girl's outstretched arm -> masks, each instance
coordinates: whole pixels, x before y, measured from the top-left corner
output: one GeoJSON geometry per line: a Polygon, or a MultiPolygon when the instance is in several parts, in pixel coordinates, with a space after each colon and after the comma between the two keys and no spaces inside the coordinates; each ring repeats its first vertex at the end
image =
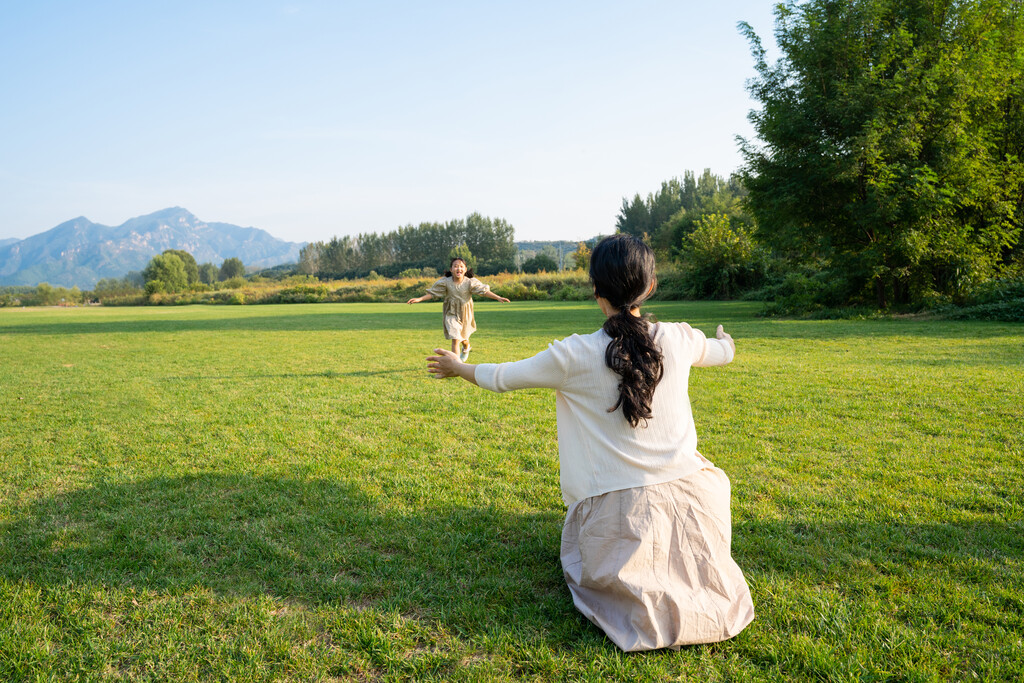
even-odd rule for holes
{"type": "Polygon", "coordinates": [[[499,296],[493,292],[489,291],[485,293],[484,292],[483,296],[501,302],[506,303],[510,302],[510,299],[499,296]]]}
{"type": "Polygon", "coordinates": [[[418,303],[432,299],[433,296],[429,291],[420,297],[412,298],[407,301],[407,304],[413,304],[418,303]]]}
{"type": "Polygon", "coordinates": [[[458,376],[476,385],[477,383],[475,377],[476,366],[460,361],[457,354],[449,350],[438,348],[434,348],[435,356],[427,356],[428,366],[428,372],[438,379],[458,376]]]}

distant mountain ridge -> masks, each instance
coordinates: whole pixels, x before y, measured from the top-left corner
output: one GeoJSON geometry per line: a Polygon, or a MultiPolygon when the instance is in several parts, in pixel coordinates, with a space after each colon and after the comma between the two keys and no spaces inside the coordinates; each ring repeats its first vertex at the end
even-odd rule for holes
{"type": "Polygon", "coordinates": [[[219,266],[225,258],[237,257],[247,266],[267,267],[297,261],[303,244],[281,240],[260,229],[217,222],[206,223],[179,206],[133,218],[116,227],[100,225],[80,216],[46,231],[22,240],[0,240],[0,285],[35,285],[41,282],[67,287],[92,288],[99,279],[122,276],[131,271],[142,270],[153,256],[167,249],[180,249],[190,252],[198,263],[211,262],[219,266]]]}

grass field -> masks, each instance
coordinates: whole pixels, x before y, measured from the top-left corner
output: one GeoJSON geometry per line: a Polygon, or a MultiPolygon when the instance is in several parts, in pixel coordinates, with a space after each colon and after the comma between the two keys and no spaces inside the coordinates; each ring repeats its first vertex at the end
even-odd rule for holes
{"type": "MultiPolygon", "coordinates": [[[[737,340],[738,358],[730,367],[694,370],[690,389],[703,453],[730,474],[733,485],[733,553],[749,580],[758,617],[742,635],[723,644],[623,655],[574,610],[559,567],[560,499],[552,392],[536,390],[499,395],[425,375],[424,356],[442,341],[439,305],[354,304],[88,309],[0,309],[0,681],[90,680],[701,680],[931,681],[1024,680],[1024,326],[935,321],[789,321],[757,319],[750,303],[660,303],[650,307],[663,320],[686,320],[709,333],[722,322],[737,340]]],[[[553,339],[598,328],[602,319],[594,304],[480,302],[473,361],[498,362],[534,354],[553,339]]]]}

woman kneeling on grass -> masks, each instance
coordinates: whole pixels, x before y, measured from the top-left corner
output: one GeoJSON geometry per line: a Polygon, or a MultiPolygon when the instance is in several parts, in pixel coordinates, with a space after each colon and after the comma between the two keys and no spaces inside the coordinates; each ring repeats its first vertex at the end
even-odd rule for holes
{"type": "Polygon", "coordinates": [[[590,275],[599,307],[608,317],[602,329],[586,336],[571,335],[531,358],[511,363],[470,365],[443,348],[428,358],[428,370],[437,377],[461,377],[493,392],[542,387],[555,389],[562,493],[568,509],[562,533],[561,564],[576,607],[624,651],[646,650],[725,640],[736,635],[754,619],[753,604],[743,574],[731,557],[730,484],[726,475],[696,451],[697,440],[688,394],[689,368],[728,364],[736,354],[732,338],[719,326],[714,340],[684,323],[649,323],[638,309],[656,287],[654,253],[637,238],[617,234],[602,241],[592,252],[590,275]]]}

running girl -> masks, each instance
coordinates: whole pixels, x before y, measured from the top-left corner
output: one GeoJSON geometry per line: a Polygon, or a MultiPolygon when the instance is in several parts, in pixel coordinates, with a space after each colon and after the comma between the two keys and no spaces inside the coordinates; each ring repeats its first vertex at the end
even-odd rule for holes
{"type": "Polygon", "coordinates": [[[509,299],[494,294],[487,285],[478,280],[462,258],[456,257],[451,260],[449,268],[444,277],[436,281],[423,296],[409,299],[407,304],[415,304],[435,298],[443,298],[443,326],[446,339],[451,340],[451,349],[463,362],[467,359],[471,350],[469,336],[477,329],[474,318],[473,295],[479,295],[507,304],[509,299]]]}

